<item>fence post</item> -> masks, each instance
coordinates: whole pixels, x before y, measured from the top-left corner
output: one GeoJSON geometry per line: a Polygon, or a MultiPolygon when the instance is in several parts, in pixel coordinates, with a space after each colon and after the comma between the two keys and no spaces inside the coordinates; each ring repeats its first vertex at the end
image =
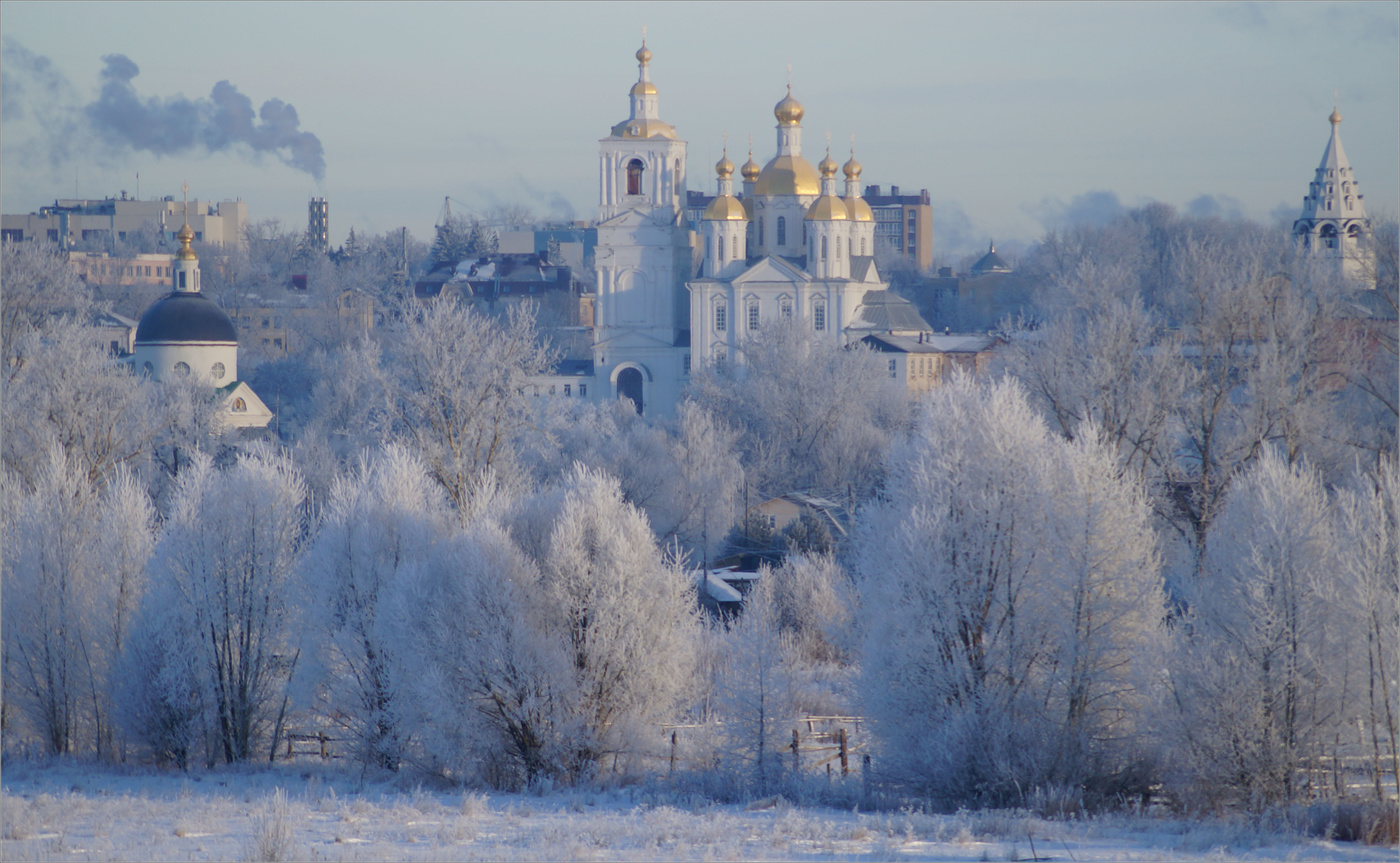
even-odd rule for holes
{"type": "Polygon", "coordinates": [[[865,753],[862,758],[862,772],[863,794],[868,806],[872,798],[873,777],[871,767],[871,756],[865,753]]]}
{"type": "Polygon", "coordinates": [[[320,757],[324,760],[328,758],[327,739],[325,732],[321,730],[318,734],[320,749],[320,757]]]}
{"type": "Polygon", "coordinates": [[[848,741],[846,729],[844,727],[839,730],[839,755],[843,777],[848,775],[849,766],[848,763],[848,741]]]}
{"type": "Polygon", "coordinates": [[[670,760],[668,776],[674,772],[677,753],[677,730],[673,730],[670,743],[670,760]]]}
{"type": "Polygon", "coordinates": [[[793,766],[795,774],[799,774],[801,769],[800,756],[800,745],[799,730],[794,728],[792,734],[791,748],[793,755],[793,766]]]}
{"type": "Polygon", "coordinates": [[[293,756],[293,735],[289,733],[287,736],[287,746],[286,757],[290,760],[293,756]]]}

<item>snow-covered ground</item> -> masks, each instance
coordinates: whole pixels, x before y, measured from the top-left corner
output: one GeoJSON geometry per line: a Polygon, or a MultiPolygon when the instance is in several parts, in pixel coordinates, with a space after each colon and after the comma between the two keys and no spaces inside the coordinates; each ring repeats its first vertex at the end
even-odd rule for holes
{"type": "Polygon", "coordinates": [[[1294,830],[1248,823],[1114,816],[1065,821],[1047,820],[1023,813],[991,812],[927,815],[910,812],[868,812],[792,805],[777,797],[746,805],[722,805],[667,787],[663,781],[602,789],[575,789],[536,795],[487,794],[418,788],[398,783],[362,783],[357,773],[301,765],[191,773],[91,768],[84,765],[6,763],[0,805],[0,860],[219,860],[278,859],[353,860],[1041,860],[1045,861],[1164,860],[1396,860],[1396,848],[1307,839],[1294,830]]]}

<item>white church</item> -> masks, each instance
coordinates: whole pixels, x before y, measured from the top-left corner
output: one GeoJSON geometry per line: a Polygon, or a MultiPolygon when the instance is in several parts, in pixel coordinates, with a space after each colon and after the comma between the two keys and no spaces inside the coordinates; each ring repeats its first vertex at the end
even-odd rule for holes
{"type": "Polygon", "coordinates": [[[189,378],[214,387],[219,393],[219,421],[228,428],[266,428],[273,417],[272,413],[247,383],[238,379],[238,345],[236,329],[232,321],[220,306],[201,292],[198,256],[191,246],[194,235],[187,220],[176,236],[181,245],[173,260],[171,292],[153,303],[143,314],[136,328],[133,351],[129,361],[137,372],[158,381],[189,378]]]}
{"type": "Polygon", "coordinates": [[[761,169],[751,155],[742,169],[742,199],[733,193],[734,164],[725,155],[716,166],[718,192],[695,232],[686,217],[686,142],[660,117],[658,91],[650,76],[651,51],[645,45],[636,53],[640,75],[630,91],[630,113],[600,141],[598,238],[595,259],[597,282],[592,367],[576,366],[574,375],[551,376],[543,385],[595,399],[630,398],[644,415],[663,416],[673,413],[696,362],[743,362],[739,346],[779,322],[804,327],[820,337],[845,345],[873,332],[920,333],[931,330],[909,302],[889,292],[874,263],[875,218],[861,196],[860,165],[853,156],[844,164],[844,196],[837,192],[837,166],[828,153],[815,168],[802,154],[803,106],[789,92],[776,106],[776,151],[761,169]]]}

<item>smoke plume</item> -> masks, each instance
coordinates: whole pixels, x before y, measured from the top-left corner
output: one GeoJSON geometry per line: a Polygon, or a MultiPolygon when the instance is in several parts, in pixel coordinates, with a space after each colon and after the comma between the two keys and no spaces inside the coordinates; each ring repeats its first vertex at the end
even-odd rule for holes
{"type": "Polygon", "coordinates": [[[146,151],[158,156],[175,155],[202,147],[214,152],[246,147],[256,154],[271,154],[290,167],[307,173],[318,180],[324,177],[325,163],[323,145],[313,133],[300,130],[296,108],[276,98],[266,101],[255,114],[251,100],[225,79],[217,83],[207,99],[140,97],[132,83],[139,73],[139,66],[123,54],[104,55],[100,97],[83,109],[96,134],[110,145],[146,151]]]}

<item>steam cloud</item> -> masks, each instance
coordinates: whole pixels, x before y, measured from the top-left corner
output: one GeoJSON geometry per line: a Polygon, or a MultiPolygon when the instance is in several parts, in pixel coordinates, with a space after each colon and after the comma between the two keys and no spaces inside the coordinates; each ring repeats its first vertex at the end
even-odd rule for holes
{"type": "Polygon", "coordinates": [[[208,99],[189,100],[181,96],[164,99],[157,97],[141,99],[132,83],[139,73],[139,66],[123,54],[104,55],[100,97],[83,110],[96,133],[110,144],[144,150],[158,156],[179,154],[201,146],[214,153],[245,145],[256,153],[271,153],[288,166],[307,173],[320,181],[325,175],[324,147],[313,133],[300,130],[296,108],[276,98],[266,101],[255,114],[251,100],[226,80],[216,83],[208,99]]]}

